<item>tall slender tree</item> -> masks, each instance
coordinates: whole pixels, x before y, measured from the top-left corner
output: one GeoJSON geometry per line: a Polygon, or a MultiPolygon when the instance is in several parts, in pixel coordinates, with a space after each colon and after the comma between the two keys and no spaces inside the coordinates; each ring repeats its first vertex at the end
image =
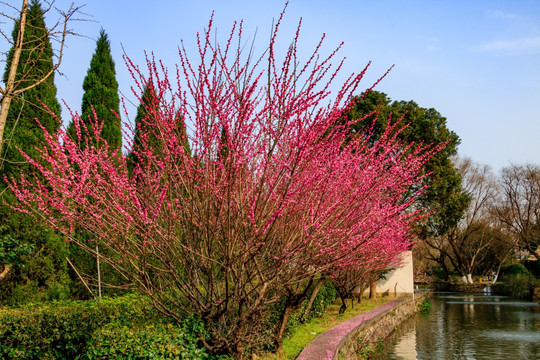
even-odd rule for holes
{"type": "MultiPolygon", "coordinates": [[[[116,78],[115,64],[111,54],[111,48],[109,38],[105,31],[101,28],[99,37],[96,43],[96,49],[90,62],[90,66],[83,83],[84,94],[82,98],[81,115],[71,122],[67,130],[68,135],[75,140],[80,147],[94,146],[99,147],[106,144],[108,151],[115,151],[121,149],[122,139],[118,90],[118,84],[116,78]],[[99,128],[100,134],[95,133],[99,128]]],[[[111,285],[114,289],[121,281],[110,272],[106,265],[100,264],[100,249],[96,246],[92,254],[82,252],[73,245],[71,249],[75,266],[87,277],[87,282],[97,287],[96,292],[101,297],[103,285],[111,285]],[[95,256],[95,262],[91,259],[95,256]]],[[[76,229],[76,236],[79,240],[89,243],[95,240],[88,232],[76,229]]],[[[84,296],[86,289],[79,285],[76,292],[78,297],[84,296]]]]}
{"type": "MultiPolygon", "coordinates": [[[[119,106],[120,102],[118,94],[118,84],[116,78],[115,64],[111,54],[110,42],[108,36],[102,28],[99,38],[96,43],[96,50],[91,60],[89,69],[83,83],[83,88],[84,92],[82,100],[81,115],[82,126],[90,129],[91,134],[94,127],[93,125],[96,121],[103,124],[101,137],[106,140],[109,147],[112,150],[120,148],[122,143],[121,122],[119,116],[120,111],[119,106]]],[[[73,139],[78,139],[78,132],[81,136],[81,141],[84,145],[88,141],[95,146],[94,140],[84,138],[84,132],[77,131],[72,121],[67,131],[73,139]]]]}
{"type": "MultiPolygon", "coordinates": [[[[44,20],[44,11],[39,1],[32,1],[27,12],[24,27],[23,38],[20,42],[20,21],[15,23],[13,31],[13,44],[24,44],[17,55],[19,63],[13,81],[20,88],[29,88],[25,91],[18,93],[13,97],[7,114],[4,138],[5,142],[1,150],[0,168],[2,175],[0,179],[0,248],[11,249],[0,263],[0,269],[4,274],[0,283],[0,300],[11,302],[61,297],[67,293],[67,270],[64,258],[67,250],[66,246],[53,232],[38,225],[28,215],[14,212],[9,205],[13,202],[14,196],[5,183],[4,176],[8,178],[18,176],[21,172],[28,178],[35,174],[35,170],[20,153],[18,149],[37,155],[36,147],[41,147],[46,143],[41,126],[54,135],[60,127],[60,106],[56,97],[57,91],[54,82],[54,73],[53,52],[49,38],[49,33],[44,20]],[[39,84],[35,85],[36,79],[44,79],[39,84]],[[27,256],[30,249],[34,249],[31,257],[27,256]]],[[[4,83],[8,83],[17,46],[13,46],[8,55],[3,79],[4,83]]]]}

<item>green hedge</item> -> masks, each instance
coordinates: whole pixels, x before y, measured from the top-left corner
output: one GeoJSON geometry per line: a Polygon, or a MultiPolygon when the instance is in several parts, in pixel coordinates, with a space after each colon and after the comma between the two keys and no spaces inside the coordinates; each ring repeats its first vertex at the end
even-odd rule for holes
{"type": "Polygon", "coordinates": [[[101,358],[142,359],[210,359],[205,350],[198,342],[194,332],[200,324],[188,319],[182,326],[178,326],[169,321],[136,295],[129,295],[123,297],[85,301],[32,305],[10,309],[0,309],[0,359],[97,359],[101,358]]]}
{"type": "Polygon", "coordinates": [[[84,359],[201,359],[208,359],[209,357],[205,349],[197,345],[197,339],[191,334],[186,332],[173,324],[158,324],[156,325],[130,327],[120,327],[116,324],[110,324],[99,330],[94,333],[89,343],[84,359]]]}
{"type": "MultiPolygon", "coordinates": [[[[0,359],[186,359],[228,359],[228,356],[211,356],[201,344],[197,336],[205,333],[202,322],[193,318],[188,318],[180,324],[175,324],[152,308],[141,296],[134,294],[116,298],[107,298],[85,301],[68,301],[52,303],[33,304],[14,308],[0,308],[0,359]]],[[[292,314],[288,324],[288,332],[293,331],[299,324],[313,317],[319,317],[336,296],[336,291],[328,280],[320,291],[307,318],[303,317],[306,304],[292,314]]],[[[273,329],[275,320],[272,315],[276,316],[279,311],[269,313],[268,329],[273,329]]]]}

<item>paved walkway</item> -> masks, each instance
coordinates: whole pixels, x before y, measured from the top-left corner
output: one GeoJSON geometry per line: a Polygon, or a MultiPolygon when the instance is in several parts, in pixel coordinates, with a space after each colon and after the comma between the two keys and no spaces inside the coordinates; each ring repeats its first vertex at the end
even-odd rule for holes
{"type": "Polygon", "coordinates": [[[343,322],[329,330],[323,333],[313,340],[300,354],[297,360],[333,360],[340,344],[346,337],[349,333],[364,323],[391,309],[402,302],[404,300],[395,300],[386,303],[374,309],[343,322]]]}

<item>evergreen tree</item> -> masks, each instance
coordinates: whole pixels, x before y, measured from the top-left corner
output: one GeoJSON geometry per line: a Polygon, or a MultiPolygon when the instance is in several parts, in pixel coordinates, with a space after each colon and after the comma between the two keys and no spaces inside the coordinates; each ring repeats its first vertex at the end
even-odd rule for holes
{"type": "MultiPolygon", "coordinates": [[[[13,99],[8,114],[5,131],[5,143],[2,149],[2,174],[8,176],[16,176],[21,172],[28,173],[31,168],[17,149],[17,147],[22,149],[33,157],[35,153],[34,146],[43,144],[44,140],[43,133],[36,122],[36,118],[49,132],[54,133],[60,128],[60,119],[51,113],[60,114],[60,105],[56,97],[57,90],[54,84],[54,74],[36,87],[26,91],[13,99]]],[[[39,2],[33,0],[28,11],[26,29],[24,33],[24,43],[27,47],[22,52],[16,77],[16,81],[21,81],[20,87],[25,87],[44,74],[50,72],[53,67],[53,51],[47,33],[43,16],[43,11],[39,2]]],[[[13,55],[13,48],[8,55],[6,67],[3,77],[3,82],[6,82],[13,55]]],[[[18,24],[16,21],[12,35],[15,43],[18,33],[18,24]]]]}
{"type": "Polygon", "coordinates": [[[149,80],[144,89],[141,97],[141,101],[137,109],[134,126],[135,130],[134,134],[132,151],[127,156],[129,170],[132,171],[139,161],[139,155],[135,154],[141,150],[142,145],[141,132],[146,133],[148,131],[143,131],[151,121],[151,117],[154,112],[153,109],[157,109],[158,105],[153,83],[149,80]]]}
{"type": "MultiPolygon", "coordinates": [[[[17,148],[21,149],[32,157],[36,156],[35,146],[42,147],[44,143],[43,132],[36,120],[51,133],[57,132],[61,122],[59,116],[51,115],[60,113],[60,105],[56,98],[57,89],[54,84],[54,76],[51,76],[39,85],[22,93],[14,98],[8,113],[5,132],[5,141],[1,154],[0,170],[2,175],[0,179],[0,248],[8,249],[7,256],[0,260],[0,271],[8,265],[12,266],[11,270],[0,282],[0,301],[12,303],[62,298],[69,295],[69,281],[66,262],[67,246],[58,236],[51,231],[36,224],[34,219],[27,215],[13,211],[8,205],[14,200],[14,196],[5,184],[4,177],[19,177],[22,172],[26,177],[33,176],[33,167],[28,164],[17,148]]],[[[26,29],[24,33],[24,43],[26,47],[22,51],[16,77],[23,85],[53,70],[53,51],[47,33],[43,16],[43,9],[38,1],[32,1],[28,11],[26,29]]],[[[8,55],[4,80],[6,80],[13,55],[13,48],[8,55]]],[[[18,34],[18,25],[16,21],[13,32],[14,43],[18,34]]]]}
{"type": "MultiPolygon", "coordinates": [[[[121,148],[122,142],[121,122],[119,117],[120,109],[120,100],[118,94],[118,84],[116,80],[115,64],[111,54],[110,41],[103,28],[96,43],[96,49],[90,62],[90,66],[83,83],[83,94],[81,110],[81,120],[84,126],[81,125],[81,146],[86,146],[87,140],[90,145],[99,146],[103,144],[96,144],[92,137],[93,125],[96,121],[103,124],[101,135],[106,141],[111,152],[121,148]],[[84,127],[90,132],[86,133],[83,128],[84,127]]],[[[95,255],[83,251],[76,246],[71,246],[71,250],[73,261],[78,270],[86,279],[88,284],[93,287],[94,296],[99,293],[112,294],[116,292],[116,288],[122,285],[123,281],[108,264],[102,263],[98,270],[95,255]],[[104,286],[102,290],[97,291],[96,287],[104,286]],[[102,282],[98,284],[98,274],[102,282]]],[[[80,282],[76,282],[74,293],[77,298],[85,298],[90,295],[80,282]]],[[[91,247],[94,240],[90,234],[83,231],[76,230],[78,239],[85,242],[91,247]]],[[[73,121],[67,129],[68,134],[75,140],[78,136],[73,121]]],[[[103,252],[107,249],[99,249],[99,252],[103,252]]]]}
{"type": "MultiPolygon", "coordinates": [[[[116,80],[115,64],[111,54],[110,42],[108,37],[103,28],[96,43],[96,50],[91,60],[89,69],[83,83],[83,88],[84,92],[82,100],[81,117],[82,121],[88,129],[92,129],[92,122],[94,119],[94,112],[99,122],[103,122],[102,136],[107,142],[111,150],[120,149],[122,141],[121,124],[119,117],[120,110],[119,108],[120,102],[118,94],[118,84],[116,80]]],[[[76,131],[72,122],[68,128],[68,132],[72,138],[76,138],[76,131]]],[[[85,139],[83,134],[82,142],[84,143],[85,139]]]]}
{"type": "Polygon", "coordinates": [[[447,128],[446,119],[436,110],[432,108],[423,108],[413,101],[392,101],[384,92],[371,91],[357,98],[348,114],[349,119],[365,119],[352,126],[351,132],[373,133],[370,142],[377,141],[387,125],[390,114],[394,122],[403,117],[395,131],[400,131],[398,138],[405,143],[426,144],[440,145],[446,143],[445,147],[429,160],[424,167],[424,172],[432,174],[423,181],[429,186],[420,199],[419,205],[431,214],[428,218],[427,224],[422,230],[423,237],[444,235],[451,228],[457,225],[468,206],[470,198],[462,186],[462,180],[459,173],[452,164],[451,157],[457,155],[457,148],[460,142],[459,136],[447,128]],[[401,129],[406,125],[406,129],[401,129]]]}
{"type": "MultiPolygon", "coordinates": [[[[151,79],[145,87],[141,98],[141,102],[138,107],[135,119],[135,130],[133,142],[133,148],[127,157],[129,170],[132,171],[140,160],[138,157],[143,154],[136,154],[142,150],[143,142],[141,137],[141,133],[148,137],[145,142],[147,146],[150,144],[157,149],[162,146],[159,133],[160,131],[156,126],[156,122],[154,116],[159,113],[160,102],[159,97],[155,92],[155,87],[151,79]]],[[[178,134],[178,139],[183,139],[184,150],[190,155],[191,151],[187,137],[185,121],[177,111],[174,116],[175,125],[174,129],[178,134]]]]}

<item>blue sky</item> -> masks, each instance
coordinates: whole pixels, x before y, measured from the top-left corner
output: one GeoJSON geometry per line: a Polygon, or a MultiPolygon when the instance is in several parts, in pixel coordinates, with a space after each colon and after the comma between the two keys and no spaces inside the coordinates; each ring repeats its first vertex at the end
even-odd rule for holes
{"type": "MultiPolygon", "coordinates": [[[[463,139],[459,149],[461,155],[492,166],[496,171],[512,163],[540,163],[540,1],[453,0],[442,1],[290,0],[281,34],[282,45],[287,45],[300,18],[302,22],[300,49],[308,54],[323,33],[327,35],[325,51],[329,51],[341,42],[345,42],[341,55],[347,58],[342,75],[361,71],[370,60],[372,65],[363,83],[366,89],[394,63],[395,67],[376,89],[385,92],[394,100],[413,100],[423,107],[433,107],[446,117],[448,127],[463,139]]],[[[63,98],[74,110],[79,110],[82,96],[82,83],[95,47],[95,41],[102,26],[110,37],[121,92],[132,99],[130,88],[133,84],[122,59],[123,49],[138,64],[144,64],[143,50],[152,51],[171,68],[178,61],[178,47],[182,38],[189,50],[193,48],[196,33],[204,29],[213,10],[219,38],[227,34],[234,20],[245,20],[245,35],[254,35],[257,30],[256,50],[264,51],[273,19],[278,17],[284,5],[283,1],[205,0],[190,1],[178,0],[88,0],[82,11],[92,16],[93,22],[72,23],[72,29],[90,38],[70,37],[61,70],[66,76],[56,78],[59,98],[63,98]]],[[[67,8],[72,0],[57,0],[55,5],[60,8],[67,8]]],[[[63,116],[66,122],[68,117],[65,110],[63,116]]],[[[133,118],[135,106],[130,109],[133,118]]]]}

